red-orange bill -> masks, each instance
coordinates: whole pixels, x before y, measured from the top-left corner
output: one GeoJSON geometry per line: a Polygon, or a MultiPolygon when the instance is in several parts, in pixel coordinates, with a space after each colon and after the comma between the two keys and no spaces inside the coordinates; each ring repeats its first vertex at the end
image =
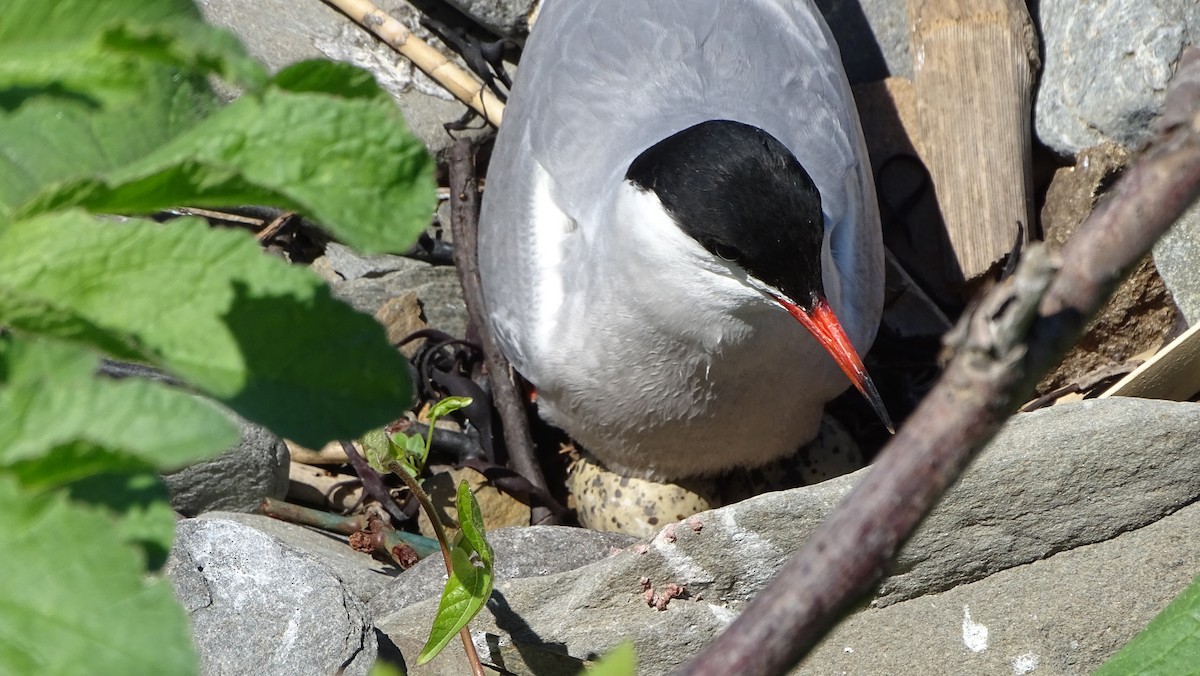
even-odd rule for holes
{"type": "Polygon", "coordinates": [[[888,430],[894,434],[895,429],[879,394],[856,351],[848,338],[835,314],[824,297],[814,296],[811,309],[802,308],[785,298],[776,296],[775,300],[783,307],[806,329],[816,338],[847,376],[851,382],[869,402],[888,430]]]}

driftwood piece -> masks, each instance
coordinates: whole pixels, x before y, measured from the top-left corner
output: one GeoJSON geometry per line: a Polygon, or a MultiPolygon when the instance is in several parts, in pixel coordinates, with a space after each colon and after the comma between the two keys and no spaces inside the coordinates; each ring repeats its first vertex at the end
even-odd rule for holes
{"type": "Polygon", "coordinates": [[[1183,53],[1160,120],[1156,124],[1157,140],[1117,183],[1108,199],[1093,212],[1062,252],[1061,266],[1047,288],[1039,288],[1047,272],[1053,270],[1041,247],[1032,247],[1012,277],[993,289],[962,321],[955,333],[956,355],[937,385],[882,452],[867,476],[734,622],[679,672],[691,675],[780,674],[796,664],[851,605],[877,583],[890,561],[941,495],[1029,393],[1038,376],[1063,355],[1123,277],[1200,194],[1200,49],[1190,48],[1183,53]]]}
{"type": "Polygon", "coordinates": [[[332,509],[344,513],[354,509],[362,502],[364,493],[358,477],[354,475],[338,474],[319,467],[294,461],[290,463],[288,501],[323,509],[332,509]]]}
{"type": "Polygon", "coordinates": [[[1027,242],[1033,217],[1033,197],[1031,173],[1031,118],[1032,90],[1039,63],[1036,34],[1025,4],[1019,0],[908,0],[910,36],[921,145],[933,182],[958,269],[949,273],[968,283],[991,270],[1012,248],[1021,230],[1027,242]]]}

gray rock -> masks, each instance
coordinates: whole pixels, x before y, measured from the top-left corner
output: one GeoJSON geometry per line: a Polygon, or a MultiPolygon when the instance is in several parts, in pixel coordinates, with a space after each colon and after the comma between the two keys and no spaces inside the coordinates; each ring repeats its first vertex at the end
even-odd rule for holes
{"type": "MultiPolygon", "coordinates": [[[[326,58],[351,63],[366,68],[397,101],[411,130],[434,153],[440,152],[454,142],[442,125],[460,118],[467,109],[405,59],[322,1],[296,2],[292,0],[198,0],[198,5],[207,22],[233,31],[246,46],[251,55],[263,61],[273,72],[300,60],[326,58]]],[[[403,22],[418,36],[428,41],[447,55],[453,54],[417,22],[419,18],[412,6],[401,0],[378,0],[375,4],[403,22]]]]}
{"type": "Polygon", "coordinates": [[[263,515],[216,511],[200,515],[197,519],[233,522],[248,526],[277,539],[285,545],[315,558],[327,567],[364,604],[387,588],[400,571],[396,566],[382,562],[367,554],[352,549],[343,537],[271,518],[263,515]]]}
{"type": "Polygon", "coordinates": [[[842,60],[850,83],[857,84],[882,80],[889,76],[912,77],[912,66],[909,48],[908,18],[905,3],[888,0],[816,0],[816,4],[824,16],[838,44],[842,60]]]}
{"type": "Polygon", "coordinates": [[[362,255],[341,244],[332,242],[327,245],[324,257],[332,270],[343,280],[352,280],[367,277],[379,277],[392,272],[414,269],[411,260],[398,255],[386,254],[362,255]]]}
{"type": "Polygon", "coordinates": [[[172,508],[186,516],[194,516],[206,511],[219,510],[254,512],[264,497],[283,499],[287,495],[290,457],[289,452],[283,440],[263,427],[232,415],[239,428],[242,440],[237,445],[214,459],[195,464],[163,477],[170,490],[172,508]]]}
{"type": "Polygon", "coordinates": [[[1200,566],[1200,504],[1194,504],[1153,524],[1105,542],[1074,549],[1034,563],[1003,571],[983,580],[881,609],[869,609],[848,618],[801,664],[795,674],[890,674],[896,676],[979,674],[1089,674],[1125,644],[1190,583],[1200,566]]]}
{"type": "MultiPolygon", "coordinates": [[[[1200,497],[1200,404],[1111,399],[1057,407],[1016,417],[981,455],[903,551],[894,574],[885,580],[876,604],[882,606],[979,580],[999,571],[1032,562],[1068,549],[1103,541],[1161,518],[1200,497]]],[[[516,580],[499,586],[492,602],[472,625],[478,647],[511,670],[516,654],[552,652],[582,659],[609,649],[624,637],[633,637],[644,671],[659,674],[694,653],[719,630],[757,593],[862,475],[857,473],[810,487],[762,496],[670,526],[647,545],[635,546],[595,564],[551,577],[516,580]],[[674,599],[663,613],[646,606],[640,579],[646,578],[656,591],[671,583],[685,585],[692,600],[674,599]]],[[[425,601],[393,613],[377,615],[377,626],[406,654],[420,647],[425,635],[411,629],[434,611],[434,601],[425,601]]],[[[1120,614],[1109,617],[1114,625],[1127,621],[1120,614]]],[[[455,658],[436,661],[454,666],[455,658]]]]}
{"type": "Polygon", "coordinates": [[[1196,265],[1200,258],[1200,202],[1193,205],[1161,239],[1155,246],[1153,252],[1155,265],[1189,326],[1200,322],[1200,265],[1196,265]]]}
{"type": "MultiPolygon", "coordinates": [[[[632,536],[556,526],[532,526],[528,527],[499,529],[486,535],[495,553],[495,585],[500,586],[509,580],[550,575],[571,570],[607,558],[618,548],[627,547],[636,540],[632,536]]],[[[440,597],[445,581],[445,567],[440,557],[428,557],[404,572],[369,604],[373,617],[387,615],[423,600],[440,597]]]]}
{"type": "Polygon", "coordinates": [[[451,267],[432,266],[426,263],[400,257],[393,257],[397,270],[375,277],[362,277],[332,282],[330,286],[333,294],[358,310],[372,315],[389,300],[410,291],[415,292],[420,300],[429,326],[457,336],[465,335],[467,320],[467,313],[456,271],[451,267]]]}
{"type": "Polygon", "coordinates": [[[227,520],[193,519],[177,523],[176,542],[165,570],[190,618],[195,643],[204,675],[279,674],[368,674],[377,653],[377,643],[366,608],[329,568],[312,556],[295,549],[254,528],[227,520]]]}
{"type": "Polygon", "coordinates": [[[1038,139],[1060,153],[1068,156],[1107,140],[1133,147],[1146,138],[1149,121],[1159,112],[1173,68],[1184,45],[1195,43],[1200,34],[1200,3],[1171,0],[1110,0],[1082,3],[1072,0],[1044,0],[1038,4],[1037,17],[1043,39],[1044,66],[1035,101],[1035,125],[1038,139]]]}
{"type": "Polygon", "coordinates": [[[514,39],[522,39],[528,35],[531,17],[536,11],[542,0],[446,0],[453,6],[496,35],[514,39]]]}
{"type": "Polygon", "coordinates": [[[924,523],[918,535],[901,551],[891,576],[881,585],[878,604],[886,604],[982,578],[991,573],[1048,556],[1056,552],[1112,538],[1122,532],[1148,524],[1200,498],[1200,404],[1114,398],[1057,406],[1015,418],[924,523]]]}

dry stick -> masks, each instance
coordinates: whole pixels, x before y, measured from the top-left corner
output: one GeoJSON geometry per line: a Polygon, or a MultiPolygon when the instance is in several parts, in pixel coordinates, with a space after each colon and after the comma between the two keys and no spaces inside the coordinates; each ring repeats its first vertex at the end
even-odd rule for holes
{"type": "MultiPolygon", "coordinates": [[[[501,417],[504,436],[513,469],[542,491],[548,494],[546,481],[536,461],[533,444],[520,394],[509,376],[510,368],[508,361],[499,350],[482,314],[483,300],[478,268],[476,231],[479,211],[473,147],[468,139],[459,139],[451,148],[449,163],[449,178],[451,185],[451,225],[454,242],[454,259],[462,287],[470,321],[478,330],[496,406],[501,417]]],[[[532,524],[550,524],[556,521],[549,506],[532,505],[531,518],[532,524]]]]}
{"type": "Polygon", "coordinates": [[[1062,267],[1043,296],[1039,287],[1053,269],[1043,253],[1033,248],[1012,279],[989,294],[955,331],[959,350],[942,379],[888,446],[864,480],[725,632],[679,671],[685,674],[781,674],[796,664],[851,605],[877,583],[895,553],[942,494],[1030,391],[1038,376],[1059,360],[1118,282],[1200,193],[1200,50],[1190,47],[1183,55],[1168,97],[1158,140],[1115,186],[1111,199],[1095,210],[1061,254],[1062,267]]]}
{"type": "Polygon", "coordinates": [[[456,65],[445,56],[415,35],[404,25],[368,0],[324,0],[370,31],[440,84],[454,96],[484,117],[494,126],[499,127],[503,114],[504,104],[474,76],[456,65]]]}
{"type": "Polygon", "coordinates": [[[358,475],[367,494],[376,499],[384,510],[399,524],[407,520],[408,518],[393,497],[389,488],[384,482],[380,474],[373,469],[365,458],[358,452],[353,443],[342,440],[340,443],[348,459],[358,475]]]}

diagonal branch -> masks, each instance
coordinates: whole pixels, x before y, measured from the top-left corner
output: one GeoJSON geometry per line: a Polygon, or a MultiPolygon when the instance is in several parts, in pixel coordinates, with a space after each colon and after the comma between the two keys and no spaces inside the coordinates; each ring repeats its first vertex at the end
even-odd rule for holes
{"type": "Polygon", "coordinates": [[[1062,252],[1061,269],[1041,251],[1031,250],[1013,277],[990,293],[961,322],[949,339],[958,352],[942,378],[887,447],[866,478],[729,628],[680,671],[685,674],[780,674],[796,664],[852,604],[878,582],[892,558],[943,493],[1028,394],[1039,376],[1060,359],[1120,280],[1200,193],[1200,49],[1185,50],[1169,92],[1155,142],[1114,187],[1111,199],[1095,210],[1062,252]]]}
{"type": "MultiPolygon", "coordinates": [[[[511,370],[508,361],[500,351],[483,316],[484,304],[477,260],[476,232],[479,212],[478,189],[475,174],[474,148],[468,139],[460,139],[451,147],[449,172],[451,185],[452,213],[451,225],[455,243],[454,256],[471,322],[479,332],[495,404],[501,416],[504,436],[512,468],[536,487],[543,502],[552,502],[544,476],[537,462],[524,408],[516,387],[509,375],[511,370]]],[[[557,504],[532,504],[531,522],[535,525],[548,525],[556,522],[555,514],[563,510],[557,504]]]]}

